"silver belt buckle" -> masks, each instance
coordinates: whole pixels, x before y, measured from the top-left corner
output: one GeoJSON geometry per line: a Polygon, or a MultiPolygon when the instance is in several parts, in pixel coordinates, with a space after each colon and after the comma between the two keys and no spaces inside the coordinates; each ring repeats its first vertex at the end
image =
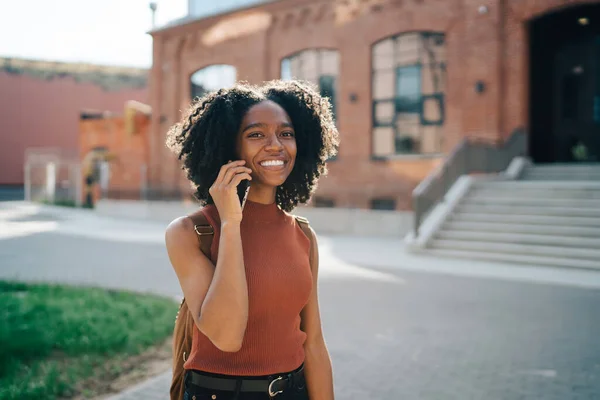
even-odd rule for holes
{"type": "Polygon", "coordinates": [[[280,376],[272,381],[271,382],[268,387],[268,392],[270,397],[272,398],[283,392],[283,390],[280,390],[274,393],[272,387],[274,383],[280,380],[283,380],[283,377],[280,376]]]}

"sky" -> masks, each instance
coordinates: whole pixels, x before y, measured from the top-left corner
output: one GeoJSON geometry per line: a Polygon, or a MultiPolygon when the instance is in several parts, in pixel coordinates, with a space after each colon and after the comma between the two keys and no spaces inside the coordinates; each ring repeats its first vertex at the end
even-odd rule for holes
{"type": "MultiPolygon", "coordinates": [[[[56,61],[81,62],[110,65],[141,67],[150,67],[152,60],[152,37],[146,33],[152,28],[152,17],[148,0],[0,0],[0,57],[13,57],[56,61]]],[[[187,12],[187,0],[155,0],[158,6],[156,14],[156,25],[160,26],[172,20],[185,16],[187,12]]]]}

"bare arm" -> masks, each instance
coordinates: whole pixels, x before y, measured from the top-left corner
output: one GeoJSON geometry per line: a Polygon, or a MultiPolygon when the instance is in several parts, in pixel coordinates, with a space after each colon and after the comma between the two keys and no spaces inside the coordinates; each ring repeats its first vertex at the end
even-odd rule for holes
{"type": "Polygon", "coordinates": [[[316,236],[311,228],[311,233],[313,236],[313,244],[310,255],[313,280],[313,288],[309,301],[301,313],[301,328],[308,335],[304,346],[305,352],[305,373],[310,400],[333,400],[334,396],[332,367],[330,357],[323,335],[322,331],[317,288],[319,260],[316,236]]]}
{"type": "Polygon", "coordinates": [[[178,218],[170,224],[165,235],[167,249],[171,263],[177,275],[183,292],[198,329],[211,340],[214,345],[222,351],[237,352],[241,347],[246,328],[248,316],[248,295],[240,231],[241,209],[235,188],[242,179],[252,179],[239,161],[224,166],[210,192],[221,215],[220,254],[216,267],[200,250],[191,219],[187,217],[178,218]]]}

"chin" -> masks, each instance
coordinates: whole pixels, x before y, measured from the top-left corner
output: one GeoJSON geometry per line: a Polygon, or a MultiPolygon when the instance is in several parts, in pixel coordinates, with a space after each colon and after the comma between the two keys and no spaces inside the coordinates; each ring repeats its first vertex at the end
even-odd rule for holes
{"type": "Polygon", "coordinates": [[[272,187],[277,187],[283,185],[289,177],[292,171],[287,171],[271,171],[265,172],[267,171],[260,171],[263,173],[259,173],[257,177],[261,184],[272,187]]]}

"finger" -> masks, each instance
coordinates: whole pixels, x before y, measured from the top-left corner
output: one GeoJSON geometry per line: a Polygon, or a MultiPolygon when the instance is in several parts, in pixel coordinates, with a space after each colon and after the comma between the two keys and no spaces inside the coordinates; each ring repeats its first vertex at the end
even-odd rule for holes
{"type": "Polygon", "coordinates": [[[222,184],[227,185],[229,184],[234,176],[241,173],[251,173],[250,169],[246,167],[240,166],[241,167],[230,168],[227,172],[222,181],[222,184]]]}
{"type": "Polygon", "coordinates": [[[216,184],[220,184],[225,176],[227,172],[230,168],[241,166],[245,164],[245,160],[238,160],[226,164],[221,167],[218,175],[215,181],[216,184]]]}
{"type": "Polygon", "coordinates": [[[242,173],[235,175],[231,181],[229,188],[233,189],[234,187],[237,191],[237,186],[244,180],[250,180],[251,182],[252,178],[251,175],[247,173],[242,173]]]}

